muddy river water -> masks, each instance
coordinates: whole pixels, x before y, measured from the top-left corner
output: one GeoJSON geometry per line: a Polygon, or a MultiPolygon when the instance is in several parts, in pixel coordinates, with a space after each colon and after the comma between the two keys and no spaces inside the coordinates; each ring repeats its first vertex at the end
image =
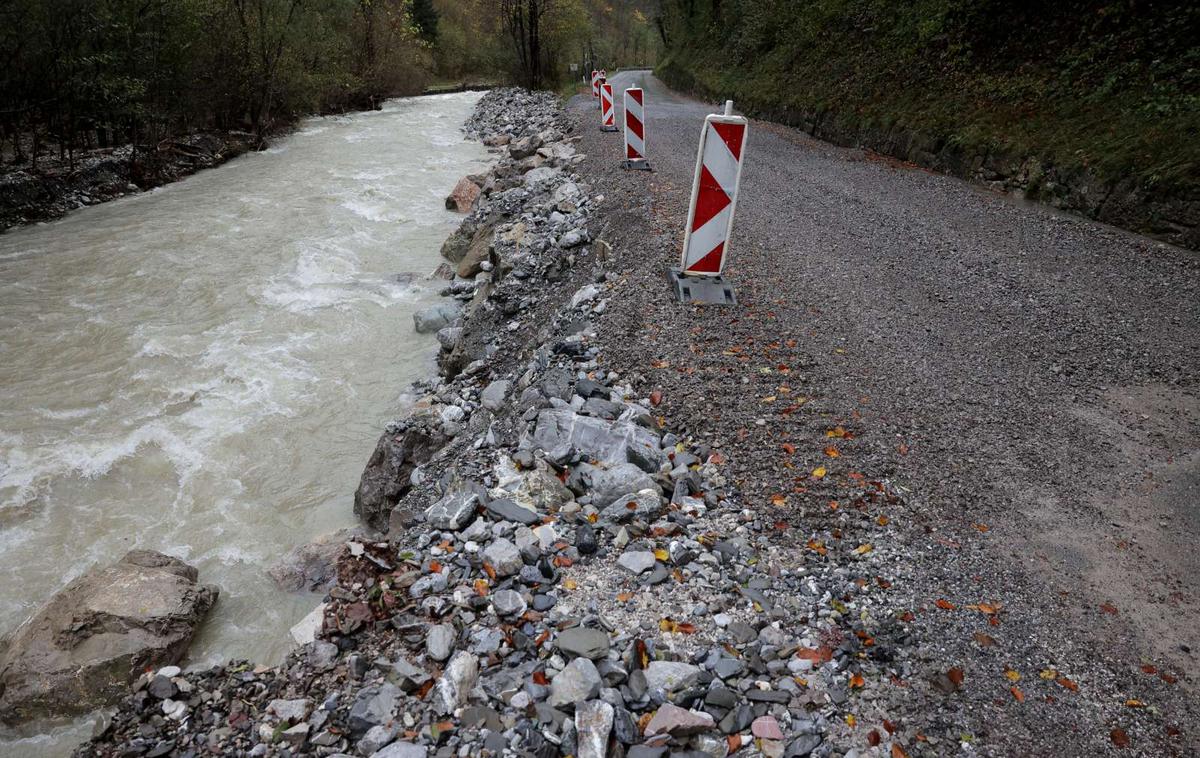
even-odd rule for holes
{"type": "Polygon", "coordinates": [[[383,424],[402,410],[407,383],[432,370],[435,340],[413,333],[411,313],[435,300],[437,284],[424,279],[458,217],[444,209],[443,199],[460,176],[482,169],[487,152],[459,132],[479,95],[458,94],[389,101],[381,111],[310,120],[273,147],[155,191],[75,212],[62,220],[0,234],[0,577],[0,636],[10,632],[65,583],[94,564],[114,561],[134,546],[174,554],[199,567],[202,581],[220,585],[221,598],[190,653],[193,662],[237,657],[274,664],[287,652],[288,628],[311,610],[317,598],[278,591],[264,570],[291,547],[354,522],[351,506],[354,487],[383,424]]]}

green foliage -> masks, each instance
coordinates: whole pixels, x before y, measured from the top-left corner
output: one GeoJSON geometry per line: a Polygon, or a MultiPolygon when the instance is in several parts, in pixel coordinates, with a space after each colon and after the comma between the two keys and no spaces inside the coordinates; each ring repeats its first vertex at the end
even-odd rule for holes
{"type": "Polygon", "coordinates": [[[434,5],[433,0],[411,0],[410,11],[414,25],[422,39],[431,43],[436,41],[438,34],[438,24],[439,14],[434,5]]]}
{"type": "MultiPolygon", "coordinates": [[[[172,133],[195,128],[245,128],[262,135],[308,112],[372,105],[383,97],[420,91],[431,65],[428,44],[420,40],[406,0],[9,0],[0,10],[0,137],[9,139],[14,157],[21,159],[22,135],[31,134],[35,141],[48,137],[63,149],[115,142],[149,145],[172,133]]],[[[425,15],[424,23],[433,25],[436,16],[425,15]]]]}
{"type": "Polygon", "coordinates": [[[1151,3],[1140,0],[1066,0],[1056,3],[1006,0],[662,0],[662,18],[668,45],[661,73],[677,85],[735,99],[743,109],[793,121],[819,117],[842,119],[867,127],[899,127],[978,154],[1001,150],[1043,156],[1058,165],[1086,167],[1110,178],[1133,177],[1144,184],[1200,186],[1200,6],[1193,3],[1151,3]]]}

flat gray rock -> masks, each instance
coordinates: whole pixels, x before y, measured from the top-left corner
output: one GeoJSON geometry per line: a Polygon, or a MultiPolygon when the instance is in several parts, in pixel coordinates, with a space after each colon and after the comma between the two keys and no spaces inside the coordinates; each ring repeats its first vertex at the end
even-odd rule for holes
{"type": "Polygon", "coordinates": [[[531,525],[538,522],[542,519],[535,511],[508,498],[499,498],[488,502],[485,507],[489,512],[501,520],[514,522],[525,525],[531,525]]]}
{"type": "Polygon", "coordinates": [[[595,660],[603,659],[607,654],[611,644],[608,634],[601,630],[583,627],[573,627],[559,633],[554,642],[555,647],[561,652],[570,657],[583,657],[595,660]]]}
{"type": "Polygon", "coordinates": [[[409,742],[400,741],[391,743],[380,750],[372,754],[372,758],[426,758],[428,751],[427,746],[414,744],[409,742]]]}
{"type": "Polygon", "coordinates": [[[683,662],[671,661],[652,661],[644,671],[648,689],[652,691],[660,691],[667,693],[693,686],[698,680],[702,670],[697,666],[683,662]]]}
{"type": "Polygon", "coordinates": [[[653,520],[661,513],[664,502],[662,497],[657,488],[653,488],[618,497],[607,505],[601,512],[601,518],[611,523],[620,523],[631,520],[636,517],[644,520],[653,520]]]}
{"type": "Polygon", "coordinates": [[[656,559],[653,553],[648,551],[628,551],[620,555],[617,560],[617,564],[634,575],[639,575],[651,569],[656,564],[656,559]]]}

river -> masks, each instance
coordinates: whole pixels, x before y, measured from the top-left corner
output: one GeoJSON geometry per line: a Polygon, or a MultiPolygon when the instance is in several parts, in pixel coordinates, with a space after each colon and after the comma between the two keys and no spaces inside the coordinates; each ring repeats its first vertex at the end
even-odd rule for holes
{"type": "Polygon", "coordinates": [[[219,585],[222,595],[189,654],[192,662],[241,657],[272,665],[288,651],[288,629],[316,605],[316,596],[279,592],[264,570],[291,547],[353,523],[352,494],[383,424],[402,410],[409,381],[432,372],[436,341],[413,332],[411,313],[435,300],[438,283],[423,279],[438,263],[438,248],[460,218],[444,209],[444,198],[459,177],[485,167],[486,150],[459,132],[479,94],[465,93],[389,101],[381,111],[312,119],[270,148],[154,191],[74,212],[62,220],[0,234],[0,576],[0,636],[9,633],[65,583],[97,563],[112,562],[133,547],[164,551],[198,566],[202,581],[219,585]]]}

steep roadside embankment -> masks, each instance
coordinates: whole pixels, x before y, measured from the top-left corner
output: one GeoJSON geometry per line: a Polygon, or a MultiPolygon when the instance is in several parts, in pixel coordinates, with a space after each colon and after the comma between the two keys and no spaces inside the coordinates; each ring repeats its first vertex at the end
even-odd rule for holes
{"type": "Polygon", "coordinates": [[[657,73],[674,88],[718,100],[733,98],[743,112],[800,129],[833,144],[868,149],[912,164],[1021,194],[1050,206],[1200,250],[1200,79],[1196,76],[1200,14],[1194,5],[1093,0],[1019,6],[1006,3],[945,0],[917,3],[886,3],[846,0],[812,3],[742,0],[733,4],[702,0],[666,9],[668,51],[657,73]]]}

